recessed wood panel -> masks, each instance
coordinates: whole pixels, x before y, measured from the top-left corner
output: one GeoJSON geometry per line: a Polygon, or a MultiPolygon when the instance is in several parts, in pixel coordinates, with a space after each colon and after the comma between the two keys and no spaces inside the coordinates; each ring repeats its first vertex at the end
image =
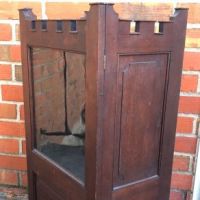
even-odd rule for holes
{"type": "Polygon", "coordinates": [[[164,107],[163,107],[165,98],[167,78],[167,56],[163,54],[159,55],[148,55],[126,56],[122,56],[119,61],[118,80],[118,94],[117,116],[118,120],[117,124],[118,146],[117,167],[116,171],[117,177],[115,185],[121,185],[129,183],[141,181],[159,174],[159,164],[160,150],[162,142],[162,126],[164,122],[164,107]]]}

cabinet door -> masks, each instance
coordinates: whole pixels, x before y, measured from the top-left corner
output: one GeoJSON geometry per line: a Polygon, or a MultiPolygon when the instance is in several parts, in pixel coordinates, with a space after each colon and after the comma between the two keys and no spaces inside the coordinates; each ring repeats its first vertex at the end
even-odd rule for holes
{"type": "Polygon", "coordinates": [[[116,124],[116,141],[114,173],[114,189],[125,188],[130,186],[136,190],[132,197],[126,198],[127,199],[142,200],[146,199],[150,200],[154,200],[158,198],[158,194],[160,178],[160,165],[162,158],[162,149],[163,139],[163,130],[165,115],[165,104],[167,92],[168,76],[168,54],[160,54],[156,55],[144,55],[122,56],[119,58],[118,79],[117,115],[116,124]]]}
{"type": "Polygon", "coordinates": [[[84,194],[85,184],[85,57],[83,54],[48,48],[38,48],[34,47],[30,49],[31,59],[30,71],[32,94],[32,124],[34,140],[34,147],[32,151],[31,158],[33,172],[35,176],[35,188],[38,199],[65,199],[70,200],[80,198],[81,195],[85,198],[84,194]],[[76,192],[71,193],[72,190],[76,192]]]}

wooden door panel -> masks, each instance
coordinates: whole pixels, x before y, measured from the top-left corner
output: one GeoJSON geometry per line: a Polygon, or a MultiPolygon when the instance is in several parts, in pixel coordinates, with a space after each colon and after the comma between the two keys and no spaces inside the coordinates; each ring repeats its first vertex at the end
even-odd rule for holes
{"type": "MultiPolygon", "coordinates": [[[[51,160],[35,149],[32,153],[32,157],[31,164],[33,171],[36,177],[35,182],[36,186],[38,180],[42,180],[45,185],[52,190],[54,190],[56,194],[65,200],[67,196],[68,200],[73,200],[80,199],[84,200],[86,199],[85,194],[85,189],[83,185],[77,180],[75,181],[73,177],[69,174],[62,168],[57,165],[55,167],[55,163],[51,160]]],[[[37,185],[36,188],[37,190],[37,185]]],[[[43,196],[45,195],[44,193],[43,196]]]]}
{"type": "MultiPolygon", "coordinates": [[[[53,189],[48,186],[46,182],[45,182],[40,179],[38,179],[36,184],[37,196],[37,200],[64,200],[64,199],[59,196],[58,193],[56,193],[53,189]]],[[[69,200],[70,199],[65,198],[65,200],[69,200]]]]}
{"type": "Polygon", "coordinates": [[[165,97],[167,81],[166,82],[167,74],[167,55],[164,54],[160,55],[150,55],[124,56],[119,60],[118,85],[118,124],[117,130],[118,140],[118,160],[116,172],[116,177],[114,185],[118,186],[131,183],[136,183],[139,181],[144,181],[152,177],[159,175],[159,168],[160,152],[162,141],[162,131],[164,108],[163,108],[165,97]]]}

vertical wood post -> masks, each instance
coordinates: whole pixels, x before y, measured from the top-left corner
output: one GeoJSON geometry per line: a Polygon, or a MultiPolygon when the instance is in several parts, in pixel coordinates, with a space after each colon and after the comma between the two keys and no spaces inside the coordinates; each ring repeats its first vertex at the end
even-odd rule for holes
{"type": "Polygon", "coordinates": [[[115,12],[112,4],[107,4],[105,14],[105,47],[104,64],[105,68],[104,83],[105,86],[103,103],[102,107],[104,119],[101,125],[103,130],[103,134],[101,136],[101,143],[100,148],[101,158],[99,162],[100,167],[99,169],[100,173],[98,179],[97,200],[102,200],[100,199],[108,200],[112,199],[113,181],[113,172],[114,150],[115,123],[114,117],[116,110],[117,78],[117,74],[118,56],[117,52],[118,28],[118,23],[119,21],[118,16],[115,12]]]}
{"type": "Polygon", "coordinates": [[[162,154],[162,162],[161,166],[160,177],[163,181],[161,181],[159,198],[163,198],[161,197],[164,196],[163,200],[168,200],[170,192],[170,183],[172,170],[173,156],[175,140],[176,126],[177,117],[179,100],[180,89],[182,70],[185,41],[187,19],[188,9],[176,9],[174,14],[175,18],[173,20],[174,26],[172,33],[170,33],[172,38],[172,50],[170,62],[169,78],[168,91],[166,106],[165,121],[164,132],[168,133],[163,139],[164,141],[162,149],[163,153],[162,154]]]}
{"type": "Polygon", "coordinates": [[[86,171],[86,180],[87,200],[92,200],[96,199],[96,188],[97,178],[99,175],[99,167],[97,161],[99,159],[101,147],[99,146],[101,138],[102,131],[102,127],[100,126],[102,119],[102,112],[101,107],[103,96],[104,61],[105,41],[105,4],[92,4],[90,10],[87,15],[86,41],[86,119],[88,120],[86,123],[86,171]]]}
{"type": "Polygon", "coordinates": [[[30,164],[31,166],[31,161],[30,161],[32,150],[34,146],[33,141],[34,143],[34,140],[31,133],[31,128],[33,124],[31,122],[31,111],[30,98],[31,96],[29,88],[30,83],[29,70],[30,67],[29,62],[29,50],[30,50],[27,43],[27,22],[29,21],[36,20],[36,16],[32,13],[32,9],[21,9],[19,10],[20,24],[20,30],[21,48],[22,62],[23,68],[22,66],[23,80],[24,101],[25,113],[25,120],[26,136],[26,140],[27,146],[26,144],[27,152],[27,159],[28,175],[29,195],[29,200],[35,200],[36,198],[35,181],[35,177],[32,170],[31,169],[30,164]]]}

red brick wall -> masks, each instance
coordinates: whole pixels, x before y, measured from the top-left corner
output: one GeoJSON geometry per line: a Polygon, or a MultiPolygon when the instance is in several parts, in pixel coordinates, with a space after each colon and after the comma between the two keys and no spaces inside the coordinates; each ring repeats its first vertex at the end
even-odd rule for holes
{"type": "MultiPolygon", "coordinates": [[[[141,19],[141,14],[148,19],[160,19],[159,15],[162,14],[164,21],[174,7],[190,7],[189,15],[187,35],[181,88],[176,140],[171,188],[171,200],[187,200],[191,199],[191,193],[193,189],[193,185],[195,169],[196,149],[197,147],[198,129],[200,118],[200,38],[200,3],[178,3],[174,4],[148,3],[137,3],[129,5],[118,5],[114,7],[120,13],[120,17],[124,18],[129,17],[133,17],[137,19],[141,19]]],[[[26,170],[25,136],[24,125],[23,102],[22,81],[20,55],[19,28],[18,13],[17,9],[24,7],[31,7],[40,18],[42,14],[42,7],[39,1],[32,1],[27,2],[21,1],[1,1],[0,4],[0,184],[7,185],[11,185],[23,187],[27,185],[26,170]]],[[[88,10],[88,4],[77,5],[77,4],[66,5],[66,3],[61,3],[54,1],[57,3],[46,3],[45,7],[48,18],[66,18],[64,17],[77,18],[83,15],[83,10],[88,10]]]]}

